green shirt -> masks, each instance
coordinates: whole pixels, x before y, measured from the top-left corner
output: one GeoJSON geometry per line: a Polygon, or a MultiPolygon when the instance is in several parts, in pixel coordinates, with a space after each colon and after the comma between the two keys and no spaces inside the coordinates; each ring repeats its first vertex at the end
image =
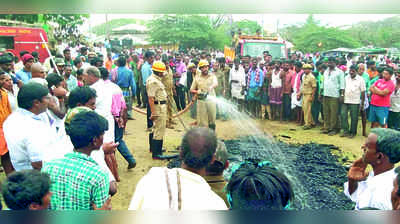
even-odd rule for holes
{"type": "Polygon", "coordinates": [[[366,85],[366,89],[368,93],[370,86],[370,79],[368,73],[364,72],[362,75],[362,79],[363,78],[366,85]]]}
{"type": "Polygon", "coordinates": [[[133,61],[130,62],[131,69],[134,74],[134,76],[135,82],[139,82],[139,72],[137,68],[137,63],[136,63],[133,61]]]}
{"type": "Polygon", "coordinates": [[[76,152],[65,154],[64,158],[51,161],[46,163],[41,171],[50,174],[51,183],[50,192],[53,193],[51,198],[50,207],[51,210],[91,210],[91,203],[95,204],[100,209],[109,197],[109,178],[107,174],[101,170],[100,166],[90,157],[82,153],[76,152]]]}

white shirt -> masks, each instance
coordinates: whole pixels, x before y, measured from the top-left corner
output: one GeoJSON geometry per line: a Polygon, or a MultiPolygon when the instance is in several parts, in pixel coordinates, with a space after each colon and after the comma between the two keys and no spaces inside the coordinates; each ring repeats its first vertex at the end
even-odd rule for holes
{"type": "Polygon", "coordinates": [[[37,83],[42,85],[46,87],[47,89],[48,87],[48,83],[46,79],[42,78],[40,78],[36,77],[31,79],[27,82],[30,83],[37,83]]]}
{"type": "Polygon", "coordinates": [[[396,90],[396,88],[391,95],[391,106],[389,110],[393,112],[400,112],[400,89],[396,90]]]}
{"type": "Polygon", "coordinates": [[[244,99],[244,95],[241,94],[242,88],[242,87],[246,85],[245,75],[246,76],[244,69],[240,64],[238,70],[236,70],[235,65],[231,70],[230,68],[229,81],[230,84],[232,80],[233,81],[231,85],[231,91],[232,97],[239,99],[244,99]]]}
{"type": "Polygon", "coordinates": [[[153,167],[139,182],[136,187],[136,190],[130,203],[129,210],[178,210],[178,195],[177,172],[179,172],[181,188],[181,202],[182,210],[227,210],[224,200],[211,190],[211,188],[204,178],[194,173],[180,168],[168,169],[165,167],[153,167]],[[167,181],[167,176],[164,171],[167,170],[171,193],[172,208],[170,208],[170,204],[167,181]]]}
{"type": "Polygon", "coordinates": [[[282,87],[282,81],[280,77],[281,71],[279,70],[277,74],[275,69],[274,71],[273,69],[272,76],[271,88],[278,88],[282,87]]]}
{"type": "Polygon", "coordinates": [[[355,192],[354,192],[350,196],[349,192],[348,181],[344,185],[344,192],[346,196],[350,198],[354,202],[356,202],[356,206],[355,209],[358,210],[362,208],[370,207],[379,209],[384,210],[392,210],[391,195],[393,188],[393,182],[397,175],[393,169],[390,170],[375,176],[374,175],[373,171],[371,171],[367,179],[363,181],[358,182],[358,186],[355,192]]]}
{"type": "Polygon", "coordinates": [[[29,111],[21,108],[19,108],[8,117],[4,123],[3,127],[4,129],[4,134],[8,147],[12,164],[16,171],[27,169],[34,169],[31,165],[32,162],[36,162],[43,161],[50,150],[57,150],[56,143],[56,136],[55,129],[51,128],[43,113],[39,115],[36,115],[29,111]]]}
{"type": "Polygon", "coordinates": [[[102,116],[108,121],[109,129],[105,132],[104,139],[103,143],[110,142],[114,142],[114,118],[111,112],[112,104],[112,102],[113,88],[108,85],[101,79],[100,79],[95,83],[90,86],[90,87],[96,90],[96,96],[97,94],[96,103],[96,107],[95,112],[96,112],[102,116]]]}
{"type": "Polygon", "coordinates": [[[13,92],[7,90],[8,98],[11,108],[11,111],[14,112],[18,109],[17,94],[18,96],[19,87],[18,89],[17,85],[13,85],[13,92]]]}
{"type": "Polygon", "coordinates": [[[23,62],[22,61],[21,59],[18,63],[14,64],[14,71],[17,72],[21,70],[24,66],[23,62]]]}
{"type": "Polygon", "coordinates": [[[360,104],[361,102],[361,93],[366,91],[365,81],[364,80],[361,76],[357,75],[356,75],[354,79],[353,78],[352,79],[350,74],[345,77],[344,102],[344,103],[349,104],[360,104]]]}

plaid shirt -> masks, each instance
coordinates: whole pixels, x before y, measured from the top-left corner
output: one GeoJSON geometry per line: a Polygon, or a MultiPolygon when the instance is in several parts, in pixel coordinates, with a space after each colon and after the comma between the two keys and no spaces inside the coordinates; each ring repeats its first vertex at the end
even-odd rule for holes
{"type": "Polygon", "coordinates": [[[64,158],[51,161],[45,164],[41,172],[49,173],[52,184],[51,184],[50,190],[53,194],[51,198],[50,209],[53,210],[91,210],[91,203],[94,203],[98,207],[102,207],[109,196],[109,179],[107,174],[103,172],[98,164],[90,157],[82,153],[76,152],[66,154],[64,158]]]}

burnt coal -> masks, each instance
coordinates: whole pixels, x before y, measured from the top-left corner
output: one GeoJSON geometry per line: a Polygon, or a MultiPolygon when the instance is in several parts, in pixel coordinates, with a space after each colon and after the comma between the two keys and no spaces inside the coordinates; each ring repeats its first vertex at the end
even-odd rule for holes
{"type": "MultiPolygon", "coordinates": [[[[339,158],[332,154],[332,150],[337,150],[337,146],[311,143],[303,145],[293,145],[281,142],[272,143],[268,140],[259,139],[252,137],[247,137],[237,140],[226,140],[225,144],[230,155],[230,163],[237,163],[247,160],[268,160],[276,167],[284,172],[292,182],[296,197],[293,208],[298,210],[303,209],[325,209],[346,210],[353,209],[354,203],[346,197],[342,191],[343,187],[343,183],[347,181],[347,173],[346,168],[339,163],[339,158]],[[282,157],[278,161],[277,154],[282,157]],[[274,154],[274,151],[280,152],[274,154]]],[[[226,174],[226,178],[230,176],[229,169],[226,174]]]]}
{"type": "MultiPolygon", "coordinates": [[[[311,143],[303,145],[296,145],[279,142],[274,142],[264,137],[251,136],[233,140],[225,140],[224,142],[229,153],[229,161],[231,165],[224,173],[225,179],[229,179],[231,172],[230,168],[236,164],[249,160],[256,160],[261,161],[266,160],[270,161],[273,165],[286,174],[291,181],[295,194],[295,199],[291,207],[296,210],[309,209],[340,210],[349,210],[354,208],[354,203],[349,200],[343,193],[343,183],[347,181],[347,172],[346,167],[339,163],[340,158],[332,154],[332,150],[338,150],[337,146],[311,143]]],[[[168,164],[168,168],[180,167],[181,161],[177,158],[172,160],[168,164]]]]}

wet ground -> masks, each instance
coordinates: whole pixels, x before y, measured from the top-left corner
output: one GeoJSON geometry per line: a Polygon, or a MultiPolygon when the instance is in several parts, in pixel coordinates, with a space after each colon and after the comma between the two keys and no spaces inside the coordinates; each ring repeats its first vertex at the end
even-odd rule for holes
{"type": "MultiPolygon", "coordinates": [[[[296,182],[293,186],[296,197],[295,203],[291,206],[295,209],[334,209],[345,210],[353,208],[353,203],[340,191],[343,187],[343,183],[347,180],[347,172],[344,166],[341,165],[338,157],[332,154],[332,150],[338,150],[338,148],[332,145],[316,144],[314,143],[302,145],[287,144],[282,142],[272,143],[267,139],[255,139],[252,137],[246,137],[235,140],[226,140],[225,144],[230,154],[230,160],[231,164],[236,164],[248,159],[265,160],[269,161],[280,170],[284,170],[292,183],[296,182]],[[283,160],[278,162],[274,159],[271,150],[280,150],[284,156],[283,160]]],[[[229,169],[225,176],[229,177],[230,173],[229,169]]]]}

